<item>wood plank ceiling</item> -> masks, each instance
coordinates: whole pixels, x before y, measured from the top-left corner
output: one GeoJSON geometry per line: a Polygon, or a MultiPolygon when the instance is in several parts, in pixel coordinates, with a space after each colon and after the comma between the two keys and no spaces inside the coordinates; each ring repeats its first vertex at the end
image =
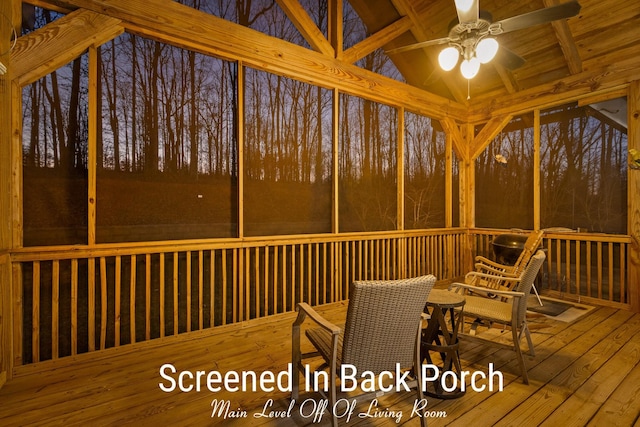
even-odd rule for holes
{"type": "MultiPolygon", "coordinates": [[[[577,17],[499,35],[499,43],[527,60],[524,65],[514,70],[509,70],[495,61],[481,67],[480,73],[472,80],[467,88],[467,82],[456,69],[449,72],[442,71],[437,64],[437,56],[442,46],[435,46],[389,55],[409,84],[462,103],[466,103],[468,88],[472,100],[480,101],[516,93],[592,69],[598,69],[613,62],[634,56],[640,56],[640,3],[636,0],[580,0],[581,10],[577,17]]],[[[457,17],[453,0],[348,0],[362,18],[370,33],[375,33],[406,16],[411,20],[410,30],[385,45],[385,49],[447,36],[450,22],[457,17]]],[[[493,22],[557,4],[563,0],[480,0],[480,9],[492,13],[493,22]]]]}

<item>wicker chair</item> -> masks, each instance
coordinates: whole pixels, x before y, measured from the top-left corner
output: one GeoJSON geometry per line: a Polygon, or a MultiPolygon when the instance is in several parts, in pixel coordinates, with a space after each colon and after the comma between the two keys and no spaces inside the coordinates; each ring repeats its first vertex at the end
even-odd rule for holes
{"type": "MultiPolygon", "coordinates": [[[[397,366],[404,370],[420,365],[420,336],[423,310],[429,294],[434,285],[436,278],[432,275],[414,278],[385,281],[361,281],[352,283],[345,327],[343,329],[325,320],[309,304],[299,303],[297,307],[298,316],[292,327],[293,399],[297,401],[299,394],[299,373],[306,370],[302,362],[307,358],[321,356],[325,361],[319,369],[329,368],[328,409],[332,414],[332,420],[334,427],[339,422],[333,409],[338,397],[336,378],[342,364],[350,364],[356,367],[358,372],[371,371],[377,375],[383,371],[395,371],[397,366]],[[301,327],[307,316],[315,323],[314,327],[305,329],[305,334],[317,352],[301,353],[301,327]]],[[[368,400],[379,396],[383,393],[379,391],[354,397],[349,395],[349,399],[368,400]]],[[[423,399],[423,393],[419,385],[417,389],[418,399],[423,399]]],[[[415,369],[415,373],[420,384],[421,369],[415,369]]],[[[421,424],[426,426],[426,419],[421,417],[421,424]]]]}
{"type": "Polygon", "coordinates": [[[539,250],[531,259],[523,273],[518,278],[507,278],[503,279],[513,283],[512,291],[492,290],[492,294],[499,295],[503,299],[493,299],[480,296],[487,289],[461,283],[454,283],[450,285],[450,290],[465,294],[466,303],[465,303],[463,315],[476,320],[472,328],[479,322],[497,323],[510,326],[512,332],[513,348],[517,355],[521,370],[523,383],[528,384],[528,377],[524,357],[520,347],[520,341],[524,333],[527,340],[530,355],[535,356],[534,348],[526,320],[527,298],[530,293],[535,279],[546,257],[543,251],[539,250]]]}
{"type": "MultiPolygon", "coordinates": [[[[540,245],[544,234],[544,230],[535,230],[530,233],[524,244],[523,249],[514,265],[507,265],[498,263],[482,256],[476,256],[475,270],[466,274],[464,282],[471,285],[499,290],[510,290],[516,282],[508,279],[518,278],[522,273],[528,264],[531,258],[540,245]]],[[[543,305],[534,283],[532,287],[540,305],[543,305]]]]}

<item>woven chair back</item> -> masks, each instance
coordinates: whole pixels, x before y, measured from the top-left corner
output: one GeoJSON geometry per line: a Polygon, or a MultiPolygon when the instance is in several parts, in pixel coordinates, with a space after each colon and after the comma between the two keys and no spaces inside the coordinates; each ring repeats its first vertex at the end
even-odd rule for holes
{"type": "Polygon", "coordinates": [[[357,281],[351,284],[349,303],[343,341],[342,364],[352,364],[361,372],[365,370],[377,373],[395,370],[398,363],[401,368],[410,368],[413,364],[415,353],[417,330],[421,325],[421,316],[429,294],[437,279],[432,275],[413,278],[385,281],[357,281]]]}
{"type": "Polygon", "coordinates": [[[521,279],[513,290],[516,291],[525,293],[525,298],[519,298],[518,317],[517,321],[519,326],[525,320],[527,304],[527,298],[531,292],[532,287],[539,271],[546,258],[545,252],[539,249],[529,262],[523,274],[521,279]]]}
{"type": "Polygon", "coordinates": [[[540,245],[544,234],[544,230],[533,230],[529,235],[527,239],[524,244],[524,247],[518,259],[514,265],[514,273],[519,274],[524,271],[528,264],[532,256],[536,251],[540,245]]]}

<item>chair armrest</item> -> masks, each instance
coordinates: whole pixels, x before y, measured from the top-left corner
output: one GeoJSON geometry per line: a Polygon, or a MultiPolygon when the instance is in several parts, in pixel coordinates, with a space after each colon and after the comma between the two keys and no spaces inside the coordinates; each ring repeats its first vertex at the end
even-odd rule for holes
{"type": "Polygon", "coordinates": [[[477,255],[476,258],[476,263],[480,263],[489,265],[499,268],[502,264],[496,262],[488,258],[484,257],[481,255],[477,255]]]}
{"type": "Polygon", "coordinates": [[[514,291],[508,291],[489,289],[482,287],[475,286],[462,283],[455,282],[449,285],[449,290],[455,288],[468,290],[477,293],[491,293],[492,295],[508,297],[516,297],[520,298],[525,296],[524,292],[514,291]]]}
{"type": "Polygon", "coordinates": [[[341,328],[323,318],[318,312],[314,310],[311,306],[306,303],[301,302],[297,304],[296,310],[298,311],[298,315],[295,322],[294,321],[294,326],[298,326],[302,324],[306,317],[307,316],[319,326],[331,333],[333,335],[339,335],[341,331],[341,328]]]}
{"type": "Polygon", "coordinates": [[[513,269],[507,270],[500,268],[496,268],[492,266],[486,264],[480,263],[476,263],[475,266],[477,272],[488,272],[489,274],[493,274],[502,276],[506,276],[517,277],[513,271],[513,269]]]}
{"type": "Polygon", "coordinates": [[[471,278],[475,277],[482,278],[486,280],[491,280],[511,282],[519,282],[522,277],[513,275],[493,274],[473,271],[466,274],[465,278],[469,277],[471,278]]]}
{"type": "Polygon", "coordinates": [[[513,270],[513,266],[511,265],[505,265],[491,260],[482,256],[476,256],[475,260],[476,262],[476,267],[479,264],[497,269],[508,271],[513,270]]]}

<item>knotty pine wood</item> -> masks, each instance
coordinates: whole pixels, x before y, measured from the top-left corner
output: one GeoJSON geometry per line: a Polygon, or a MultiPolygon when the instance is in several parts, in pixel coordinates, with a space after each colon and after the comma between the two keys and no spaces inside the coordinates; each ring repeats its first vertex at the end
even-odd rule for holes
{"type": "MultiPolygon", "coordinates": [[[[0,218],[3,218],[0,222],[0,389],[9,377],[11,362],[12,334],[11,328],[12,304],[10,293],[6,290],[11,289],[12,271],[8,249],[12,247],[14,239],[14,224],[15,218],[12,214],[12,207],[14,206],[13,179],[13,160],[16,155],[11,132],[13,121],[11,114],[12,95],[14,94],[14,88],[11,82],[13,71],[10,52],[11,40],[3,36],[0,40],[0,61],[6,68],[6,73],[0,77],[0,218]]],[[[19,22],[18,7],[18,0],[0,1],[0,34],[11,34],[12,24],[19,22]]]]}
{"type": "Polygon", "coordinates": [[[322,86],[341,89],[349,93],[382,102],[405,106],[416,112],[438,118],[450,115],[461,120],[465,114],[464,106],[450,100],[407,85],[317,52],[295,45],[174,2],[165,0],[51,0],[52,4],[71,9],[82,8],[122,20],[122,25],[129,31],[189,49],[231,60],[241,60],[248,66],[322,86]]]}
{"type": "MultiPolygon", "coordinates": [[[[640,170],[629,169],[628,174],[628,186],[627,190],[628,206],[628,220],[627,233],[632,237],[628,267],[629,271],[628,275],[631,285],[629,291],[632,308],[636,311],[640,311],[640,291],[637,284],[640,283],[640,201],[638,197],[640,193],[640,170]]],[[[637,81],[630,85],[629,92],[627,99],[628,103],[628,121],[629,125],[628,140],[628,148],[633,149],[640,150],[640,82],[637,81]]]]}
{"type": "MultiPolygon", "coordinates": [[[[270,397],[274,399],[273,409],[287,410],[289,403],[284,393],[211,393],[207,391],[186,393],[163,393],[158,386],[160,365],[172,362],[178,370],[264,370],[279,371],[285,369],[290,357],[291,324],[296,313],[286,313],[146,343],[142,343],[16,368],[15,377],[0,390],[0,422],[3,426],[61,424],[118,425],[122,424],[163,425],[301,426],[313,424],[293,411],[293,417],[286,420],[255,419],[223,420],[210,417],[212,399],[231,399],[232,409],[243,408],[251,414],[260,411],[270,397]]],[[[531,385],[522,384],[515,355],[510,350],[464,339],[461,343],[462,369],[486,371],[488,362],[493,362],[505,376],[505,391],[498,393],[468,391],[461,399],[447,400],[429,399],[429,410],[447,412],[447,419],[429,419],[429,426],[550,425],[632,425],[640,414],[639,390],[640,314],[600,306],[573,323],[550,320],[540,315],[530,315],[530,322],[536,353],[535,357],[527,357],[531,385]]],[[[400,425],[419,425],[416,419],[407,419],[416,394],[412,392],[394,394],[380,398],[380,407],[405,411],[400,425]]],[[[346,302],[320,306],[318,310],[335,323],[343,322],[346,311],[346,302]]],[[[356,418],[348,426],[389,425],[390,419],[366,419],[356,418]]],[[[507,343],[511,334],[492,330],[493,339],[507,343]]],[[[330,425],[325,416],[318,426],[330,425]]],[[[366,411],[368,404],[358,406],[358,411],[366,411]]]]}
{"type": "Polygon", "coordinates": [[[13,78],[16,83],[22,86],[32,83],[71,61],[82,54],[85,50],[92,46],[98,46],[120,35],[124,30],[119,20],[85,10],[80,10],[71,13],[51,24],[18,39],[15,47],[11,54],[13,78]]]}

